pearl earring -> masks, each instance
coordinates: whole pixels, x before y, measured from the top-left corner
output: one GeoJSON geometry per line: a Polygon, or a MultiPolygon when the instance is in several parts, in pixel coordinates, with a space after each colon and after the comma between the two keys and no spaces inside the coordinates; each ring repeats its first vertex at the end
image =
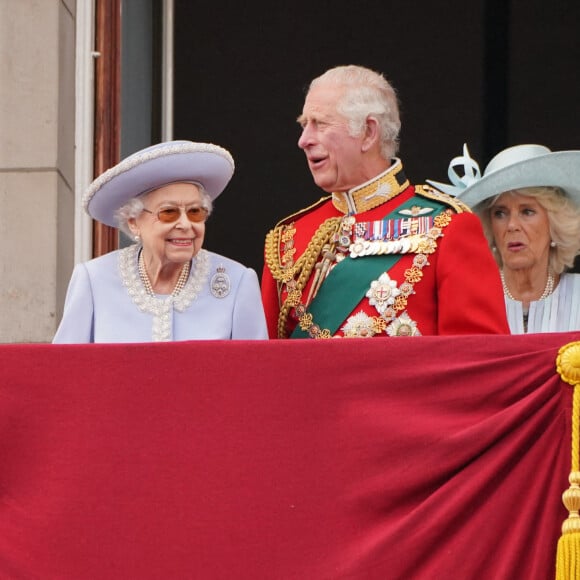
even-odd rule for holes
{"type": "Polygon", "coordinates": [[[134,237],[134,241],[138,243],[139,243],[140,239],[140,235],[138,234],[137,233],[134,237]]]}
{"type": "Polygon", "coordinates": [[[554,248],[558,245],[557,244],[556,242],[552,240],[550,243],[550,245],[553,249],[554,248]]]}

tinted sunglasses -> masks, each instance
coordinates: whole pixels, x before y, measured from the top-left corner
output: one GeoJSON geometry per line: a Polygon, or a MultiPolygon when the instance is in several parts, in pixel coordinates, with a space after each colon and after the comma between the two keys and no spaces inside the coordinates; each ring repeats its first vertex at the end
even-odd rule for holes
{"type": "MultiPolygon", "coordinates": [[[[182,208],[173,206],[169,207],[165,207],[153,212],[143,207],[143,211],[157,216],[160,221],[166,223],[172,223],[177,221],[181,217],[182,208]]],[[[208,210],[203,207],[190,207],[183,210],[185,213],[189,221],[193,223],[197,223],[205,221],[208,215],[208,210]]]]}

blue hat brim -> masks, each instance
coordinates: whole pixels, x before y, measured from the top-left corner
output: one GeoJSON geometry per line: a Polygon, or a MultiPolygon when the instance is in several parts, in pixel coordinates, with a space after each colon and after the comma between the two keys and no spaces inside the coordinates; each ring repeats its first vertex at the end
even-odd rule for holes
{"type": "Polygon", "coordinates": [[[212,200],[222,193],[232,177],[235,167],[231,154],[225,149],[217,145],[187,141],[171,141],[158,144],[139,151],[128,157],[96,178],[87,190],[83,198],[83,207],[92,218],[112,227],[118,227],[115,217],[116,212],[131,199],[172,183],[183,182],[200,183],[212,200]]]}

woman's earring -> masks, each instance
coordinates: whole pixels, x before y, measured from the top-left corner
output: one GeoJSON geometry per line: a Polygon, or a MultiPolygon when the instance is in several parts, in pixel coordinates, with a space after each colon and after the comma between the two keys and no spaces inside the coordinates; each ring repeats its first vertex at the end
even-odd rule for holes
{"type": "Polygon", "coordinates": [[[556,242],[552,240],[550,243],[550,245],[553,249],[554,248],[558,245],[557,244],[556,242]]]}
{"type": "Polygon", "coordinates": [[[134,239],[135,242],[138,243],[140,242],[140,236],[139,234],[135,234],[134,239]]]}

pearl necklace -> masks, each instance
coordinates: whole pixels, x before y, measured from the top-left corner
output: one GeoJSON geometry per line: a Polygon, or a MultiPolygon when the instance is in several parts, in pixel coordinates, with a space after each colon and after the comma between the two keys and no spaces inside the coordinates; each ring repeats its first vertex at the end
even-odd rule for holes
{"type": "MultiPolygon", "coordinates": [[[[155,293],[153,289],[148,275],[145,266],[143,252],[141,251],[139,255],[138,266],[139,276],[147,293],[151,296],[155,296],[155,293]]],[[[176,297],[183,289],[189,277],[190,263],[186,262],[183,266],[176,284],[170,296],[176,297]]]]}
{"type": "MultiPolygon", "coordinates": [[[[546,298],[551,295],[554,289],[554,276],[549,272],[546,285],[542,294],[537,300],[540,301],[546,298]]],[[[503,270],[500,273],[503,289],[504,294],[509,298],[514,301],[518,301],[511,293],[505,281],[503,270]]]]}

